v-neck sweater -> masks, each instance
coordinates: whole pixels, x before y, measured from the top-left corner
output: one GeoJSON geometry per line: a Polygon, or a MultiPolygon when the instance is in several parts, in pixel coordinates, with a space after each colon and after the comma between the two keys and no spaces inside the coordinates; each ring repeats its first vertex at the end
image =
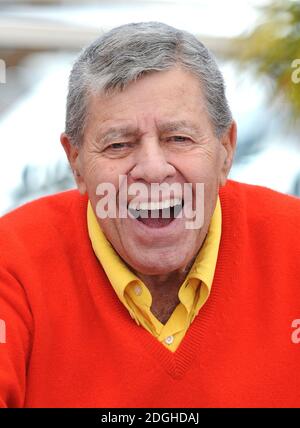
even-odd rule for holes
{"type": "Polygon", "coordinates": [[[300,407],[300,344],[292,340],[292,322],[300,317],[300,200],[262,187],[243,184],[229,180],[220,191],[222,211],[222,233],[214,279],[210,296],[190,327],[176,352],[170,352],[147,331],[136,324],[118,298],[93,251],[88,234],[86,222],[87,197],[74,190],[42,198],[15,210],[0,219],[0,318],[6,323],[6,343],[0,343],[0,406],[7,407],[252,407],[300,407]]]}
{"type": "MultiPolygon", "coordinates": [[[[209,296],[214,275],[221,235],[222,219],[220,202],[218,198],[205,239],[189,271],[182,284],[178,286],[178,297],[179,303],[165,324],[161,323],[151,310],[152,298],[150,291],[145,283],[136,275],[117,253],[102,231],[97,218],[90,203],[88,204],[87,217],[88,231],[93,249],[119,299],[127,309],[134,320],[148,331],[168,349],[172,352],[176,351],[190,325],[209,296]]],[[[176,252],[181,251],[180,247],[176,247],[176,252]]]]}

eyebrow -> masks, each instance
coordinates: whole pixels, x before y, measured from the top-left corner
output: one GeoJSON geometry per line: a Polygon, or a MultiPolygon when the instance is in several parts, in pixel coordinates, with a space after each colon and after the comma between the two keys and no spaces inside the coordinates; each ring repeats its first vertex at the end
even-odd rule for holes
{"type": "Polygon", "coordinates": [[[97,135],[97,140],[101,142],[103,145],[107,142],[117,138],[135,134],[137,129],[131,126],[127,126],[125,127],[112,127],[104,131],[104,132],[100,130],[97,135]]]}
{"type": "MultiPolygon", "coordinates": [[[[136,135],[138,131],[136,127],[130,126],[126,126],[124,127],[111,127],[104,131],[100,130],[97,136],[97,140],[101,142],[101,144],[105,144],[109,141],[122,137],[136,135]]],[[[158,124],[158,129],[160,133],[164,133],[182,131],[191,131],[199,133],[200,131],[198,126],[192,122],[184,120],[179,120],[177,121],[171,121],[162,123],[162,122],[158,124]]]]}
{"type": "Polygon", "coordinates": [[[176,121],[172,121],[164,123],[159,124],[159,128],[160,132],[168,132],[185,131],[189,131],[200,132],[200,130],[198,126],[192,122],[184,120],[180,120],[176,121]]]}

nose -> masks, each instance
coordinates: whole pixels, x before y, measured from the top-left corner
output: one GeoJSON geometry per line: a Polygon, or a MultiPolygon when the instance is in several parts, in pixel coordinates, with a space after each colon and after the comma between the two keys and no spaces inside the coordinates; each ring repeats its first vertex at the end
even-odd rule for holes
{"type": "Polygon", "coordinates": [[[174,166],[169,163],[166,157],[166,154],[157,140],[153,138],[146,141],[141,142],[139,148],[136,153],[135,164],[130,173],[131,176],[134,181],[144,181],[148,183],[162,183],[168,178],[172,177],[176,174],[176,170],[174,166]]]}

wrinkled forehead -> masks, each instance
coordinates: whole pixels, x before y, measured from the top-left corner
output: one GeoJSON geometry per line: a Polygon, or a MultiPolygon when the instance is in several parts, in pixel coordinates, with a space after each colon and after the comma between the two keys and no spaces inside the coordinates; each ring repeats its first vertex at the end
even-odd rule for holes
{"type": "MultiPolygon", "coordinates": [[[[98,125],[96,131],[96,135],[103,138],[113,139],[121,136],[128,135],[133,135],[140,134],[142,130],[139,125],[135,120],[123,120],[118,121],[107,121],[98,125]]],[[[177,120],[168,119],[164,120],[157,120],[154,124],[156,128],[159,133],[184,132],[200,132],[200,128],[197,122],[194,122],[190,120],[177,120]]]]}
{"type": "Polygon", "coordinates": [[[203,127],[203,122],[207,126],[208,118],[206,104],[197,80],[192,76],[180,70],[173,69],[165,73],[161,72],[146,77],[137,82],[133,83],[123,91],[107,95],[102,92],[90,94],[88,120],[93,129],[98,136],[118,137],[120,135],[136,134],[146,132],[151,128],[161,133],[181,131],[182,132],[199,132],[203,127]]]}

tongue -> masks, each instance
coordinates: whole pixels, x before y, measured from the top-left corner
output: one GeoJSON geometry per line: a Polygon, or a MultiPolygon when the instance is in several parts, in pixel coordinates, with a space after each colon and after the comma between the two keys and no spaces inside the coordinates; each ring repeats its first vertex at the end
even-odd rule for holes
{"type": "Polygon", "coordinates": [[[166,226],[170,224],[173,220],[173,218],[139,218],[139,221],[146,225],[147,226],[153,228],[161,228],[166,226]]]}

